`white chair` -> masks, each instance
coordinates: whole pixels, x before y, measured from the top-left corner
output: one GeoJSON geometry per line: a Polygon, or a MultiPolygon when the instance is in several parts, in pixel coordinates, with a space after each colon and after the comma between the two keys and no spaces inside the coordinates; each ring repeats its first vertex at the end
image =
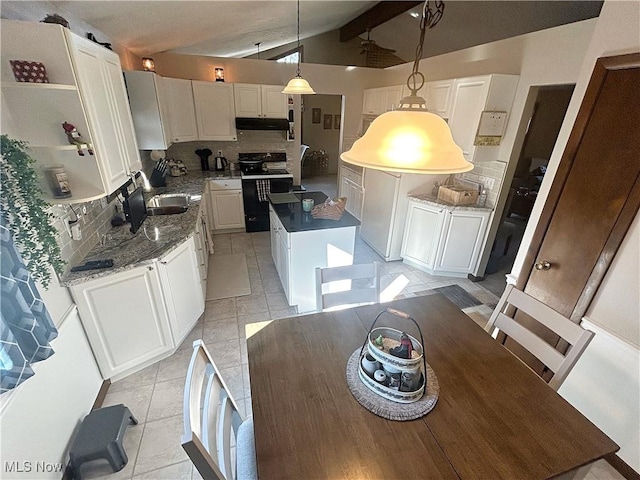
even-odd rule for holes
{"type": "Polygon", "coordinates": [[[517,289],[512,285],[508,285],[489,320],[485,328],[488,333],[496,335],[495,330],[499,330],[526,349],[554,373],[548,383],[555,391],[559,388],[594,336],[593,332],[584,329],[533,297],[517,289]],[[530,330],[514,319],[516,309],[525,313],[555,333],[569,344],[567,352],[563,354],[530,330]]]}
{"type": "Polygon", "coordinates": [[[181,441],[183,447],[204,480],[257,479],[254,435],[252,417],[242,420],[236,404],[201,339],[193,343],[193,352],[189,366],[185,383],[183,411],[184,423],[184,431],[181,441]],[[233,459],[232,440],[235,436],[235,462],[233,459]]]}
{"type": "Polygon", "coordinates": [[[301,165],[302,165],[306,151],[310,148],[308,145],[302,144],[300,146],[300,159],[301,165]]]}
{"type": "Polygon", "coordinates": [[[351,306],[372,303],[380,303],[380,271],[378,262],[374,263],[322,268],[316,268],[316,308],[318,312],[328,309],[334,309],[340,306],[351,306]]]}

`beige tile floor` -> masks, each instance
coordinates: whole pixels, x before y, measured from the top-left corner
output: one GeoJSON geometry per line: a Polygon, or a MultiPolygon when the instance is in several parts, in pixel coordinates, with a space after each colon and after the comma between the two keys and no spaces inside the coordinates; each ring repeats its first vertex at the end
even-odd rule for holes
{"type": "MultiPolygon", "coordinates": [[[[204,314],[190,334],[172,356],[122,380],[113,383],[106,397],[104,406],[125,403],[139,420],[139,425],[127,429],[124,445],[130,461],[121,472],[112,473],[107,463],[94,462],[83,467],[84,478],[135,479],[200,479],[199,475],[181,447],[180,440],[182,433],[182,393],[193,341],[202,337],[244,415],[251,414],[251,399],[245,331],[245,325],[268,320],[275,320],[295,315],[294,309],[288,306],[270,254],[269,232],[214,235],[215,255],[245,253],[247,260],[252,291],[251,295],[206,302],[204,314]]],[[[417,292],[448,285],[457,284],[485,303],[495,304],[497,297],[477,283],[462,279],[432,276],[398,262],[384,263],[372,249],[358,238],[356,245],[354,261],[359,264],[377,261],[383,262],[381,284],[383,289],[402,274],[408,279],[408,284],[398,296],[412,296],[417,292]]],[[[622,478],[605,462],[600,462],[588,475],[591,480],[622,478]]],[[[484,304],[464,311],[477,322],[483,324],[491,313],[491,308],[484,304]]]]}

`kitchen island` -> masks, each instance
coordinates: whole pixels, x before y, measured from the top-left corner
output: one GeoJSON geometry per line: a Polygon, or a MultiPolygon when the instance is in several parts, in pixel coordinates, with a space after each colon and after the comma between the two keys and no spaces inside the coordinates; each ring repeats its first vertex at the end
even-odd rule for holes
{"type": "Polygon", "coordinates": [[[312,198],[317,206],[324,202],[327,197],[323,192],[300,192],[302,193],[276,194],[269,195],[269,206],[271,231],[271,254],[289,305],[296,307],[299,314],[316,311],[315,280],[315,268],[333,267],[353,264],[356,228],[361,224],[354,216],[345,211],[339,220],[317,219],[302,209],[302,200],[312,198]]]}

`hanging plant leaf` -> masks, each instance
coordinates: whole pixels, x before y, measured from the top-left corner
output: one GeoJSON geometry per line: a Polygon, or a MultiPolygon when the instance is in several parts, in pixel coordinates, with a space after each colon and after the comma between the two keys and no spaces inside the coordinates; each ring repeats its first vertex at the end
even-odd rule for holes
{"type": "Polygon", "coordinates": [[[3,134],[0,138],[1,142],[0,183],[2,187],[0,198],[1,221],[12,233],[16,244],[31,275],[47,289],[51,280],[50,265],[59,276],[63,273],[64,264],[56,238],[57,233],[52,224],[53,216],[48,210],[50,206],[43,198],[34,166],[35,160],[28,155],[26,143],[9,137],[3,134]]]}

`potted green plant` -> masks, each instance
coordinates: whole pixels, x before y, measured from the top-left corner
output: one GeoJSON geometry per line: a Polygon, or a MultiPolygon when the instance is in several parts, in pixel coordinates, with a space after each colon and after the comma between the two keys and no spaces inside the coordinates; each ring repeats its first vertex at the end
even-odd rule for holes
{"type": "Polygon", "coordinates": [[[57,233],[52,224],[53,216],[49,210],[50,205],[43,199],[43,194],[40,188],[37,174],[33,166],[36,162],[27,152],[27,146],[25,142],[13,139],[4,134],[0,136],[1,143],[0,182],[1,188],[0,203],[1,221],[12,233],[14,241],[31,275],[46,288],[51,280],[50,265],[58,275],[62,275],[64,264],[56,237],[57,233]]]}

